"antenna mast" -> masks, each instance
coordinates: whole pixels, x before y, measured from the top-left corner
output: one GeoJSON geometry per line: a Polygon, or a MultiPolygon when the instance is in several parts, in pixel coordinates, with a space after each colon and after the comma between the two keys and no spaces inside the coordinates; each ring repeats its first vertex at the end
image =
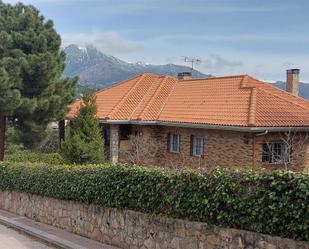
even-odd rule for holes
{"type": "Polygon", "coordinates": [[[184,58],[184,62],[192,64],[191,65],[191,69],[193,72],[194,68],[194,65],[198,65],[201,64],[201,59],[199,58],[193,57],[189,57],[185,56],[184,58]]]}

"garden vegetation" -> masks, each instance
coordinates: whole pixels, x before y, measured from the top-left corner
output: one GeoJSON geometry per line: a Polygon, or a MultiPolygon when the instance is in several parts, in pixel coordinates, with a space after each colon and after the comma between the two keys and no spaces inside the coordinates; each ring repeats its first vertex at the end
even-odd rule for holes
{"type": "Polygon", "coordinates": [[[80,106],[75,117],[70,120],[70,126],[68,130],[68,135],[62,143],[61,148],[61,154],[68,162],[73,163],[81,164],[94,163],[99,163],[103,162],[104,157],[103,156],[104,154],[103,149],[104,145],[102,133],[102,129],[96,116],[98,107],[96,101],[96,97],[94,93],[89,92],[88,93],[86,89],[82,95],[80,106]]]}
{"type": "Polygon", "coordinates": [[[77,78],[72,79],[63,77],[63,73],[65,66],[65,54],[61,49],[61,37],[56,31],[54,27],[53,21],[45,19],[43,15],[32,5],[26,5],[19,3],[12,5],[0,1],[0,160],[4,159],[5,139],[6,125],[8,121],[15,130],[19,141],[24,147],[34,149],[46,136],[46,129],[49,122],[63,119],[68,111],[68,106],[75,101],[76,91],[77,78]]]}
{"type": "Polygon", "coordinates": [[[10,161],[0,162],[0,190],[6,190],[23,192],[66,200],[72,200],[84,203],[100,205],[104,207],[121,208],[185,219],[204,222],[210,225],[242,229],[301,240],[309,241],[309,175],[284,171],[260,172],[240,171],[242,172],[229,171],[219,168],[211,172],[191,171],[175,172],[152,167],[145,167],[122,165],[55,165],[40,163],[18,163],[10,161]]]}

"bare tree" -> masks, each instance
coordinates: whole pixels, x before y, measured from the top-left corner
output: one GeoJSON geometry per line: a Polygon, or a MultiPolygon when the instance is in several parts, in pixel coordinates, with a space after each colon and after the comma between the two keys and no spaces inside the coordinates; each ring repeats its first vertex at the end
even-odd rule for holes
{"type": "Polygon", "coordinates": [[[120,148],[120,153],[129,163],[138,164],[153,164],[154,161],[157,156],[158,151],[159,153],[160,146],[158,143],[153,140],[149,139],[147,141],[143,141],[143,136],[138,133],[136,134],[131,134],[128,141],[130,144],[129,148],[120,148]],[[147,143],[147,147],[143,147],[143,143],[147,143]]]}
{"type": "Polygon", "coordinates": [[[177,160],[170,160],[166,161],[165,166],[169,168],[176,169],[185,169],[183,168],[188,167],[188,162],[187,157],[183,154],[185,153],[179,153],[177,156],[177,160]]]}
{"type": "MultiPolygon", "coordinates": [[[[129,148],[126,146],[120,147],[120,154],[123,159],[124,157],[127,162],[140,165],[155,165],[162,166],[162,160],[160,164],[157,159],[163,159],[161,153],[164,153],[166,150],[166,142],[156,140],[144,135],[142,135],[138,134],[132,134],[129,136],[129,140],[125,140],[130,144],[129,148]]],[[[183,169],[187,167],[190,163],[184,153],[177,154],[177,159],[172,159],[164,158],[165,162],[163,167],[174,169],[183,169]]],[[[202,158],[200,158],[199,163],[201,167],[202,158]]]]}
{"type": "Polygon", "coordinates": [[[296,162],[300,164],[304,164],[306,159],[306,151],[309,145],[309,132],[300,132],[289,129],[288,131],[280,133],[278,137],[277,136],[275,140],[271,135],[263,145],[263,161],[266,161],[270,163],[284,165],[285,170],[287,170],[291,164],[296,162]]]}

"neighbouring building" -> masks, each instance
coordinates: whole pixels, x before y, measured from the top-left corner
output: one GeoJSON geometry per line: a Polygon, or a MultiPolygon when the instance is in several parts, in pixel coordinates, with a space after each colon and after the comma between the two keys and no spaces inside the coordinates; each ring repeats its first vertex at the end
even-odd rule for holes
{"type": "MultiPolygon", "coordinates": [[[[246,75],[192,79],[189,73],[183,73],[177,78],[146,73],[96,92],[99,119],[104,131],[106,158],[114,163],[121,162],[128,162],[149,165],[154,165],[177,168],[181,167],[206,168],[211,168],[215,166],[269,168],[269,169],[286,168],[302,171],[309,169],[309,102],[297,96],[298,92],[299,69],[289,69],[287,73],[287,92],[246,75]]],[[[79,99],[72,106],[67,119],[73,118],[80,105],[79,99]]]]}

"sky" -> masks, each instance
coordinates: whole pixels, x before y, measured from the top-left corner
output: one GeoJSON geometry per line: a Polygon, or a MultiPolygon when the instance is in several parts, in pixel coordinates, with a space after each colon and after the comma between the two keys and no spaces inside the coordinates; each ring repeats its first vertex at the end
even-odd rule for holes
{"type": "MultiPolygon", "coordinates": [[[[284,80],[286,75],[286,69],[298,67],[301,71],[300,77],[302,82],[309,82],[309,0],[162,0],[22,0],[22,2],[36,6],[46,18],[54,21],[55,27],[62,37],[63,45],[76,44],[83,47],[90,44],[95,46],[103,52],[130,62],[140,62],[152,64],[166,64],[171,63],[185,65],[184,57],[200,58],[202,62],[194,67],[199,71],[218,76],[240,74],[249,74],[260,79],[269,81],[284,80]]],[[[7,3],[16,3],[16,0],[2,0],[7,3]]]]}

